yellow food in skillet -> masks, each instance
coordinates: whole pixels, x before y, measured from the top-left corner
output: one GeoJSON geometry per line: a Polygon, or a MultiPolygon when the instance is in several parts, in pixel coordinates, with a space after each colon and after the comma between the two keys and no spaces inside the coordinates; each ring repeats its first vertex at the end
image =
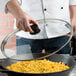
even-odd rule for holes
{"type": "Polygon", "coordinates": [[[50,73],[62,71],[70,68],[70,67],[61,62],[53,62],[49,60],[45,59],[43,60],[37,60],[25,61],[13,63],[12,65],[6,67],[7,69],[18,72],[31,73],[50,73]]]}

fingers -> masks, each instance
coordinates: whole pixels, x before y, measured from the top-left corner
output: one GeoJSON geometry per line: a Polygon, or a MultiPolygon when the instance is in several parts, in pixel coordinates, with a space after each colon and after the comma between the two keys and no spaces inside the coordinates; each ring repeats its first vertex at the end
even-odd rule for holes
{"type": "Polygon", "coordinates": [[[76,19],[74,18],[72,18],[71,22],[73,29],[75,36],[76,34],[76,19]]]}
{"type": "Polygon", "coordinates": [[[24,22],[22,21],[18,21],[17,24],[17,28],[21,30],[23,30],[27,32],[28,31],[26,27],[25,29],[24,22]]]}
{"type": "MultiPolygon", "coordinates": [[[[37,22],[33,20],[32,19],[30,23],[33,24],[39,25],[38,22],[37,22]]],[[[36,27],[39,29],[39,26],[36,27]]]]}
{"type": "Polygon", "coordinates": [[[26,27],[28,31],[32,33],[35,32],[31,29],[30,24],[30,23],[27,19],[26,23],[24,20],[25,24],[24,23],[25,27],[25,29],[26,27]]]}
{"type": "Polygon", "coordinates": [[[24,30],[25,32],[29,32],[33,33],[34,31],[31,29],[30,24],[28,20],[24,21],[26,20],[20,20],[22,21],[18,21],[17,24],[17,28],[21,30],[24,30]]]}
{"type": "Polygon", "coordinates": [[[23,21],[23,27],[22,27],[24,31],[28,32],[28,30],[26,26],[25,25],[25,21],[23,21]]]}
{"type": "Polygon", "coordinates": [[[38,24],[36,21],[32,20],[31,19],[30,23],[35,24],[39,25],[38,24]]]}
{"type": "Polygon", "coordinates": [[[75,28],[75,35],[76,33],[76,26],[75,28]]]}
{"type": "Polygon", "coordinates": [[[27,16],[23,18],[20,18],[16,19],[17,23],[16,21],[17,25],[16,23],[17,28],[21,29],[19,30],[24,30],[26,32],[34,33],[34,32],[30,26],[30,24],[37,24],[38,26],[38,23],[31,18],[27,16]]]}
{"type": "Polygon", "coordinates": [[[76,34],[76,26],[73,26],[74,34],[76,34]]]}
{"type": "Polygon", "coordinates": [[[46,53],[46,52],[43,48],[42,53],[46,53]]]}

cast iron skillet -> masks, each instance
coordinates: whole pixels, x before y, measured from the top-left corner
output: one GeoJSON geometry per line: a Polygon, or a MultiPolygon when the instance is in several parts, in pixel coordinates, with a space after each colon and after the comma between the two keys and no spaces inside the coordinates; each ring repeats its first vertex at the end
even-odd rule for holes
{"type": "MultiPolygon", "coordinates": [[[[7,59],[1,60],[0,69],[1,72],[9,74],[7,75],[10,76],[69,76],[69,75],[76,64],[76,63],[73,57],[71,56],[66,57],[62,55],[58,54],[54,54],[56,55],[53,55],[49,57],[46,58],[49,60],[51,60],[57,62],[61,62],[59,61],[63,62],[69,66],[70,66],[70,69],[58,72],[52,73],[37,73],[35,74],[31,73],[27,73],[17,72],[11,71],[7,69],[4,68],[6,67],[13,63],[17,62],[18,61],[7,59]]],[[[41,54],[33,54],[34,57],[36,57],[40,55],[45,55],[43,54],[39,53],[41,54]]]]}

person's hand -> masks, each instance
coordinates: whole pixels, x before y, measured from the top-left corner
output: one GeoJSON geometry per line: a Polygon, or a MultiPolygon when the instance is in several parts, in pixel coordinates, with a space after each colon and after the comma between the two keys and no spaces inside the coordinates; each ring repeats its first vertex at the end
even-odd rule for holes
{"type": "Polygon", "coordinates": [[[76,18],[72,18],[71,22],[74,32],[75,35],[76,33],[76,18]]]}
{"type": "Polygon", "coordinates": [[[34,31],[31,29],[30,24],[36,24],[37,26],[37,22],[35,21],[29,16],[25,13],[24,12],[21,8],[18,2],[18,0],[10,0],[6,5],[6,6],[8,10],[16,19],[16,24],[17,28],[20,28],[18,29],[23,30],[27,32],[33,33],[34,31]]]}
{"type": "Polygon", "coordinates": [[[16,19],[16,25],[18,29],[23,30],[26,32],[34,33],[32,32],[35,32],[31,29],[30,24],[39,24],[37,22],[33,20],[30,16],[24,13],[24,14],[19,15],[16,19]]]}

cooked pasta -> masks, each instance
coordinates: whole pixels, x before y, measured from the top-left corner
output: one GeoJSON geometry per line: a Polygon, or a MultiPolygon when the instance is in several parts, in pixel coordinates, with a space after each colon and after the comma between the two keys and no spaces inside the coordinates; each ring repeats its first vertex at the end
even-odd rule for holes
{"type": "Polygon", "coordinates": [[[18,72],[31,73],[49,73],[62,71],[70,68],[70,67],[66,65],[62,62],[53,62],[49,60],[45,59],[43,60],[37,60],[25,61],[13,63],[12,65],[6,67],[7,69],[18,72]]]}

